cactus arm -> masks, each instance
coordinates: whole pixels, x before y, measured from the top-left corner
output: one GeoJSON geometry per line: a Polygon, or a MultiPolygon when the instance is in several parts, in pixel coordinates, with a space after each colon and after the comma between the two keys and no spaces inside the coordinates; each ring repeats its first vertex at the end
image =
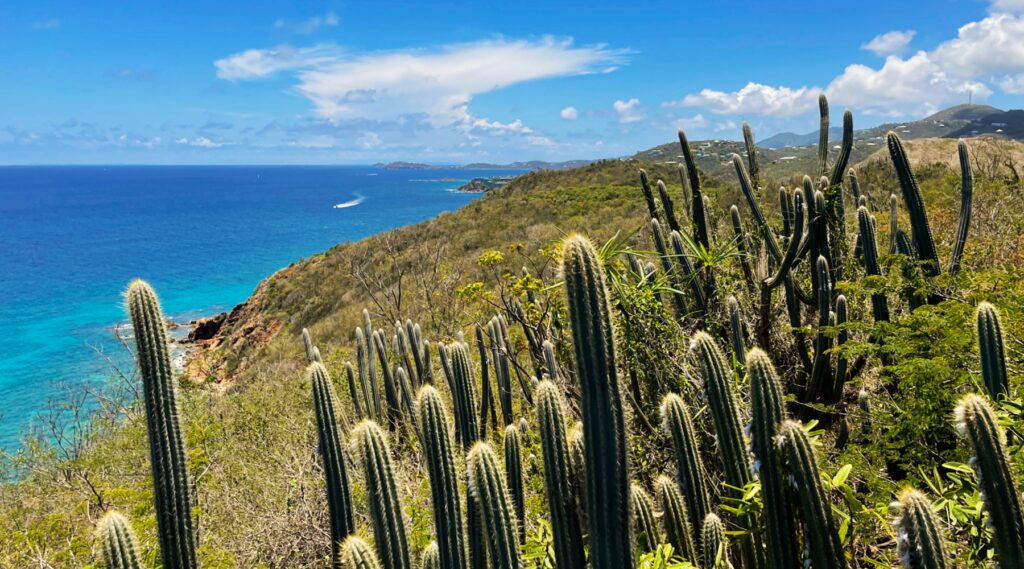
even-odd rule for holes
{"type": "Polygon", "coordinates": [[[967,145],[961,139],[958,143],[958,151],[961,173],[961,201],[958,225],[948,271],[954,277],[959,271],[963,254],[969,231],[972,211],[973,185],[973,177],[967,145]]]}
{"type": "Polygon", "coordinates": [[[887,135],[887,145],[899,179],[902,195],[911,219],[911,235],[918,257],[925,265],[924,269],[927,276],[937,276],[940,269],[935,245],[922,196],[902,143],[898,135],[890,131],[887,135]]]}

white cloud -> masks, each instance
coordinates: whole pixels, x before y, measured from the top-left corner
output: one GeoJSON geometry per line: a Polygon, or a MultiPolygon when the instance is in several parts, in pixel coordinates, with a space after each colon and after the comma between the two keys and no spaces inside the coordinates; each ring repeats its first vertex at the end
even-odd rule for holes
{"type": "Polygon", "coordinates": [[[560,117],[565,120],[573,121],[578,119],[578,112],[576,108],[572,106],[569,106],[562,109],[560,113],[560,117]]]}
{"type": "Polygon", "coordinates": [[[860,47],[872,52],[879,56],[898,55],[902,54],[909,45],[917,31],[911,30],[901,31],[895,30],[874,37],[874,38],[860,47]]]}
{"type": "Polygon", "coordinates": [[[613,105],[614,110],[618,115],[618,119],[620,123],[628,123],[637,122],[646,118],[646,114],[640,107],[640,101],[636,98],[632,98],[627,101],[620,100],[616,100],[613,105]]]}
{"type": "Polygon", "coordinates": [[[304,69],[326,64],[336,60],[340,56],[340,52],[335,46],[321,45],[299,49],[288,45],[284,45],[273,48],[265,49],[250,49],[213,62],[219,78],[230,80],[250,80],[264,78],[282,71],[304,69]]]}
{"type": "Polygon", "coordinates": [[[223,143],[215,142],[208,138],[204,137],[197,137],[192,141],[192,145],[201,147],[206,148],[217,148],[223,146],[223,143]]]}
{"type": "Polygon", "coordinates": [[[683,117],[674,121],[674,128],[688,130],[696,130],[707,126],[708,122],[706,118],[701,114],[699,113],[691,117],[683,117]]]}
{"type": "Polygon", "coordinates": [[[738,91],[726,92],[703,88],[698,94],[687,94],[681,101],[669,102],[662,106],[700,107],[717,114],[792,116],[804,113],[815,104],[821,89],[813,87],[801,87],[795,89],[783,86],[775,87],[758,83],[751,82],[738,91]]]}
{"type": "Polygon", "coordinates": [[[468,110],[469,103],[477,95],[532,80],[610,71],[623,61],[626,52],[601,46],[573,46],[571,40],[547,38],[539,41],[513,41],[504,39],[449,45],[429,50],[407,50],[347,55],[332,45],[298,49],[287,46],[266,50],[249,50],[215,62],[220,77],[233,80],[262,78],[283,70],[297,70],[297,91],[312,101],[317,116],[333,120],[366,119],[377,121],[425,120],[434,126],[458,124],[471,125],[474,119],[468,110]]]}
{"type": "Polygon", "coordinates": [[[522,120],[518,119],[510,123],[504,124],[498,121],[490,121],[482,119],[475,119],[472,124],[472,128],[488,131],[509,132],[525,134],[529,134],[533,132],[530,128],[523,124],[522,120]]]}
{"type": "Polygon", "coordinates": [[[189,142],[188,138],[182,137],[175,140],[175,143],[181,145],[187,145],[189,142]]]}
{"type": "Polygon", "coordinates": [[[287,30],[299,34],[312,34],[325,27],[335,27],[340,23],[340,19],[335,12],[327,12],[326,14],[315,16],[299,22],[291,23],[283,19],[276,20],[274,24],[275,29],[287,30]]]}
{"type": "Polygon", "coordinates": [[[784,118],[814,112],[816,96],[824,90],[834,105],[852,107],[863,113],[891,117],[922,116],[950,104],[967,101],[970,93],[975,100],[991,95],[995,86],[1010,94],[1024,93],[1024,14],[1013,14],[1011,10],[1024,10],[1024,0],[998,0],[992,4],[993,13],[980,21],[971,22],[959,28],[956,37],[946,41],[929,51],[918,51],[907,58],[894,54],[913,38],[912,32],[891,32],[875,38],[863,46],[879,54],[890,53],[880,67],[857,64],[849,65],[823,89],[816,87],[774,87],[751,82],[738,91],[729,92],[707,89],[662,106],[694,107],[725,115],[758,115],[784,118]]]}

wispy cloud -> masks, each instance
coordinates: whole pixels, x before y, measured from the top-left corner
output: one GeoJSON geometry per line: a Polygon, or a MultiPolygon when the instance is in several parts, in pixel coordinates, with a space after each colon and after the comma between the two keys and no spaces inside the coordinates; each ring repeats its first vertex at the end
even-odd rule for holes
{"type": "Polygon", "coordinates": [[[646,118],[646,114],[640,106],[640,101],[636,98],[632,98],[628,100],[616,100],[613,105],[613,108],[617,114],[619,123],[628,123],[637,122],[646,118]]]}
{"type": "Polygon", "coordinates": [[[315,33],[323,28],[335,27],[339,25],[340,19],[338,15],[334,12],[328,12],[323,15],[319,15],[297,22],[292,22],[282,19],[275,20],[274,29],[283,30],[298,34],[307,35],[315,33]]]}
{"type": "Polygon", "coordinates": [[[105,77],[116,79],[146,81],[152,80],[155,76],[154,72],[146,70],[142,70],[131,66],[126,66],[110,70],[104,73],[105,77]]]}
{"type": "Polygon", "coordinates": [[[897,55],[901,55],[906,49],[916,34],[916,31],[912,30],[900,31],[894,30],[874,37],[868,42],[862,45],[862,49],[868,50],[880,56],[897,55]]]}
{"type": "Polygon", "coordinates": [[[578,112],[576,108],[572,106],[569,106],[562,109],[560,113],[560,117],[564,120],[573,121],[578,119],[578,112]]]}
{"type": "Polygon", "coordinates": [[[341,51],[334,45],[317,45],[310,47],[296,48],[286,44],[277,47],[264,49],[251,49],[214,61],[218,77],[232,81],[262,79],[284,71],[290,71],[326,65],[336,61],[341,55],[341,51]]]}

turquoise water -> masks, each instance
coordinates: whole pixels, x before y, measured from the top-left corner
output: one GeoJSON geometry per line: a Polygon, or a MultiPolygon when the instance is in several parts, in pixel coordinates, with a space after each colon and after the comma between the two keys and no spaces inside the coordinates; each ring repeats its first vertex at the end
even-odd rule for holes
{"type": "Polygon", "coordinates": [[[125,320],[121,294],[131,278],[143,277],[156,287],[167,315],[181,321],[226,310],[243,301],[263,278],[289,263],[332,246],[457,209],[476,196],[449,191],[471,177],[514,173],[447,170],[387,170],[364,167],[6,167],[0,168],[0,393],[0,447],[12,448],[62,386],[102,381],[112,370],[96,350],[113,355],[121,364],[130,363],[127,353],[116,345],[112,328],[125,320]]]}

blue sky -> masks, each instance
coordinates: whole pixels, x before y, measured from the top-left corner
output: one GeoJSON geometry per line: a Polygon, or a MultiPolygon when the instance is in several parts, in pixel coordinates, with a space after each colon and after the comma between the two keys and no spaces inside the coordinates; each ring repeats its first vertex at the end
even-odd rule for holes
{"type": "Polygon", "coordinates": [[[825,2],[549,2],[254,2],[54,2],[11,0],[0,5],[0,163],[195,164],[268,163],[367,163],[403,159],[438,163],[615,157],[671,140],[680,125],[693,138],[738,138],[741,121],[748,120],[760,138],[782,131],[808,132],[816,128],[816,95],[824,89],[836,114],[851,107],[858,127],[919,117],[969,98],[1004,108],[1024,107],[1024,0],[968,0],[825,2]]]}

